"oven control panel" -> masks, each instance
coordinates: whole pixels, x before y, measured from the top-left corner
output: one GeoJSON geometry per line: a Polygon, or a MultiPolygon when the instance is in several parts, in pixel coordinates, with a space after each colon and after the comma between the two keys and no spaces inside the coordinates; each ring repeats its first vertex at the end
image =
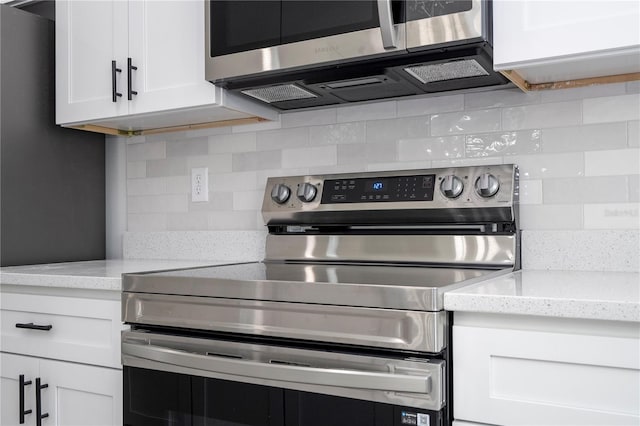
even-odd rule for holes
{"type": "Polygon", "coordinates": [[[344,179],[330,179],[324,181],[321,204],[348,203],[384,202],[405,201],[433,201],[435,174],[417,175],[344,179]]]}
{"type": "MultiPolygon", "coordinates": [[[[475,211],[472,220],[484,220],[492,215],[488,208],[512,209],[518,201],[518,168],[514,165],[493,165],[381,172],[369,172],[346,174],[276,177],[268,179],[262,211],[266,221],[289,222],[294,223],[314,221],[313,215],[323,217],[322,221],[334,220],[329,216],[336,215],[349,216],[349,220],[357,214],[364,216],[380,215],[381,211],[396,211],[399,218],[401,211],[426,222],[429,215],[445,221],[466,220],[465,216],[472,216],[462,210],[475,211]]],[[[514,216],[508,212],[506,216],[514,216]]]]}

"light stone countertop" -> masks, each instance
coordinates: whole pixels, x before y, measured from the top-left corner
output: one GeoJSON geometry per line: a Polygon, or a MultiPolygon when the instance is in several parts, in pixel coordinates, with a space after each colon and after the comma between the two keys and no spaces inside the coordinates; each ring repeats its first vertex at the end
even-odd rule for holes
{"type": "Polygon", "coordinates": [[[610,320],[640,322],[640,274],[632,272],[601,272],[523,270],[445,293],[444,306],[446,310],[453,311],[505,314],[516,314],[600,320],[610,320]]]}
{"type": "Polygon", "coordinates": [[[103,260],[46,264],[8,267],[0,268],[0,285],[18,285],[48,287],[121,291],[121,275],[125,273],[170,270],[190,267],[211,266],[236,263],[228,260],[200,260],[196,261],[182,260],[146,260],[119,259],[115,260],[103,260]]]}

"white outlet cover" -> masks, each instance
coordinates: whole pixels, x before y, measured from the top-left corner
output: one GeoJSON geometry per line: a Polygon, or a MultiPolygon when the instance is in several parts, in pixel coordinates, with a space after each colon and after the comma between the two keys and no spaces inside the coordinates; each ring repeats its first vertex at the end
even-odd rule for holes
{"type": "Polygon", "coordinates": [[[191,198],[192,202],[208,202],[209,198],[208,177],[208,168],[192,168],[191,171],[191,198]]]}

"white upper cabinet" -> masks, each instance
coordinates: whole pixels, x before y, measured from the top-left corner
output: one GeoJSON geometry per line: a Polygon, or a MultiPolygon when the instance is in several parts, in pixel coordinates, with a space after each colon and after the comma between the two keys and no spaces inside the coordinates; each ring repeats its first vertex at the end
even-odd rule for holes
{"type": "Polygon", "coordinates": [[[92,124],[106,129],[139,130],[232,120],[277,119],[277,113],[266,107],[232,95],[206,81],[204,75],[204,1],[184,1],[122,0],[105,1],[65,0],[56,2],[56,123],[66,125],[92,124]]]}
{"type": "Polygon", "coordinates": [[[493,0],[494,29],[494,69],[499,70],[514,70],[530,83],[545,83],[635,73],[640,72],[640,2],[628,0],[589,1],[493,0]]]}

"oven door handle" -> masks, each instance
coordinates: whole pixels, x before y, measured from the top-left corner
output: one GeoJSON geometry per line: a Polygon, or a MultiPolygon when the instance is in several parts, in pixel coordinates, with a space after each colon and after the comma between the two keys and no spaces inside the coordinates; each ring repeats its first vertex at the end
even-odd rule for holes
{"type": "MultiPolygon", "coordinates": [[[[247,377],[258,379],[314,385],[394,392],[403,392],[429,394],[432,389],[431,371],[407,371],[400,369],[396,372],[386,373],[334,368],[318,368],[286,364],[277,364],[211,355],[204,355],[142,343],[122,342],[122,350],[123,364],[128,365],[135,358],[162,364],[161,370],[183,373],[185,368],[227,375],[247,377]],[[405,371],[404,375],[398,371],[405,371]]],[[[144,364],[136,363],[131,365],[145,368],[144,364]]]]}

